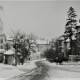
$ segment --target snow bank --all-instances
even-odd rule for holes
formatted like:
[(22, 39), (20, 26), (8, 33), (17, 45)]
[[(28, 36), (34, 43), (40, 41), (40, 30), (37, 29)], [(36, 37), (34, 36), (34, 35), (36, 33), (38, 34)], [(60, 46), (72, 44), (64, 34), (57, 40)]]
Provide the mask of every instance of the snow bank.
[(13, 69), (9, 70), (5, 69), (5, 70), (0, 71), (0, 80), (4, 79), (2, 80), (6, 79), (19, 75), (25, 73), (17, 69)]

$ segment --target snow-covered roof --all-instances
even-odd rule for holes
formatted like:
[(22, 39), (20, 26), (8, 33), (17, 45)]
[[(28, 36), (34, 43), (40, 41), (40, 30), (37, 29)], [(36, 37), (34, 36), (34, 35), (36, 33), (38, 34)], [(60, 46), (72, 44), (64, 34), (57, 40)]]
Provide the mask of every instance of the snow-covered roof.
[(11, 49), (10, 49), (3, 54), (10, 55), (15, 54), (15, 50), (12, 46)]
[(46, 40), (37, 40), (36, 43), (39, 44), (48, 44), (50, 43)]
[(9, 36), (7, 36), (7, 40), (12, 41), (13, 39)]
[(14, 51), (10, 49), (10, 50), (7, 51), (3, 54), (8, 55), (12, 55), (16, 53)]
[(65, 37), (61, 36), (57, 39), (60, 40), (64, 40), (64, 38)]

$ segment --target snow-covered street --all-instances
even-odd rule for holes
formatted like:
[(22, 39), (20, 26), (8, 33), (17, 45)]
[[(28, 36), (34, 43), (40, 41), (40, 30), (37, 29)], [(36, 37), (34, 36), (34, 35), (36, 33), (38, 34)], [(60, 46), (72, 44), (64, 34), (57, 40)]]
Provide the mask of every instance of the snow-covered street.
[(7, 80), (5, 79), (12, 80), (79, 80), (80, 78), (80, 65), (75, 65), (71, 64), (70, 66), (70, 63), (65, 63), (64, 65), (64, 63), (61, 65), (56, 65), (56, 63), (51, 63), (45, 60), (40, 60), (42, 61), (38, 60), (34, 60), (34, 61), (29, 62), (31, 63), (25, 63), (24, 65), (20, 65), (16, 67), (16, 66), (5, 65), (1, 64), (0, 67), (0, 73), (1, 71), (0, 76), (0, 80)]
[(77, 79), (79, 79), (80, 77), (80, 66), (68, 65), (69, 66), (63, 65), (55, 65), (53, 62), (52, 65), (50, 63), (46, 62), (49, 70), (48, 71), (48, 75), (50, 76), (45, 79), (50, 80), (56, 79), (57, 80), (57, 79), (59, 80), (62, 79), (60, 80), (68, 79), (66, 80), (70, 79), (68, 80), (74, 79), (72, 80)]
[(35, 60), (27, 63), (24, 63), (24, 65), (20, 65), (14, 66), (10, 65), (0, 64), (0, 80), (4, 80), (13, 78), (13, 77), (21, 75), (26, 73), (24, 72), (28, 72), (27, 73), (31, 70), (35, 68), (36, 68), (35, 62), (37, 62)]
[(32, 69), (34, 70), (30, 72), (32, 73), (26, 73), (21, 76), (15, 77), (17, 78), (12, 78), (12, 80), (23, 80), (21, 79), (26, 80), (76, 80), (74, 79), (79, 80), (80, 78), (80, 65), (74, 66), (76, 65), (66, 65), (68, 66), (64, 65), (57, 65), (54, 63), (50, 63), (44, 60), (36, 62), (37, 67), (34, 69)]

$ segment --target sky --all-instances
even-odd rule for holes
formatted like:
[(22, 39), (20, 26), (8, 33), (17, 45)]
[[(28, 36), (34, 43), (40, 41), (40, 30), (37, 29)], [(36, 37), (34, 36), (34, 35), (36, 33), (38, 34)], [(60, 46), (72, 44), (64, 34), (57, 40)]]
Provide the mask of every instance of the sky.
[(0, 5), (3, 6), (3, 10), (0, 10), (0, 16), (3, 22), (4, 33), (5, 32), (7, 34), (11, 34), (13, 30), (14, 31), (19, 30), (26, 33), (26, 34), (33, 33), (39, 37), (42, 38), (49, 39), (49, 40), (53, 38), (57, 37), (63, 34), (64, 32), (67, 17), (67, 13), (70, 7), (72, 6), (75, 10), (77, 15), (78, 15), (77, 19), (79, 19), (80, 17), (80, 1), (72, 0), (71, 1), (65, 0), (46, 0), (42, 1), (38, 0), (39, 1), (35, 0), (36, 1), (32, 0), (29, 0), (31, 1), (27, 0), (23, 1), (18, 0), (16, 1), (0, 1)]

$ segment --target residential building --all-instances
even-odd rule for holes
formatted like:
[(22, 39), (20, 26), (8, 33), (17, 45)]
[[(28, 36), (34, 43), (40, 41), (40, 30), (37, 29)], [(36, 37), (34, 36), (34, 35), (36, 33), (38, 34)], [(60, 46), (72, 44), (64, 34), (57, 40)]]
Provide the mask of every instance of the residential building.
[(40, 51), (42, 53), (46, 50), (50, 48), (50, 46), (49, 41), (45, 40), (42, 40), (40, 39), (36, 41), (38, 49), (38, 51)]
[(6, 39), (5, 33), (3, 31), (3, 23), (0, 17), (0, 53), (3, 53), (5, 49)]
[(76, 27), (76, 54), (80, 55), (80, 23), (78, 23)]
[(6, 38), (6, 37), (3, 31), (3, 23), (0, 17), (0, 62), (3, 62), (3, 54), (5, 51)]
[(59, 44), (58, 49), (59, 53), (64, 53), (64, 37), (62, 36), (61, 35), (58, 39), (58, 46)]

